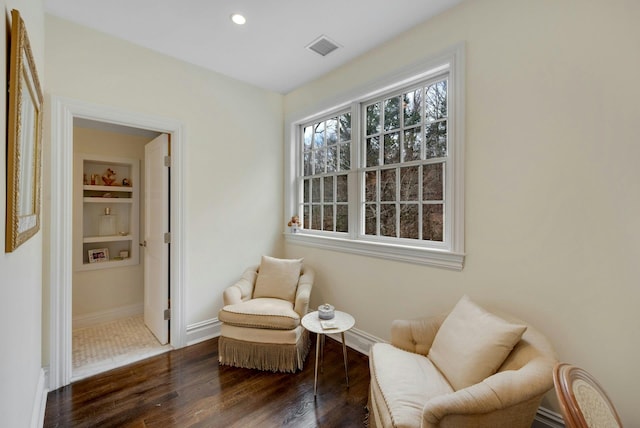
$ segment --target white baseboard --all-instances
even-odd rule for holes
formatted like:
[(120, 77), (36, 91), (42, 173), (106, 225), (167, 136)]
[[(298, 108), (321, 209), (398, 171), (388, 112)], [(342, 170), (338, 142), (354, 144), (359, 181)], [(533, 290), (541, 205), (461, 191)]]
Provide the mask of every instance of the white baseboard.
[[(385, 342), (385, 341), (356, 328), (353, 328), (345, 332), (345, 341), (347, 346), (363, 354), (368, 356), (370, 348), (374, 343)], [(328, 334), (328, 336), (341, 343), (341, 338), (339, 334)]]
[(99, 324), (133, 316), (139, 315), (144, 313), (144, 303), (139, 303), (141, 304), (128, 305), (105, 311), (96, 312), (88, 314), (73, 317), (72, 324), (73, 329), (93, 326)]
[(186, 333), (186, 342), (188, 346), (207, 340), (211, 339), (220, 335), (221, 325), (220, 321), (216, 318), (212, 318), (204, 321), (188, 325)]
[[(216, 318), (188, 325), (187, 328), (187, 346), (211, 339), (220, 335), (221, 327), (221, 322)], [(365, 355), (369, 355), (369, 350), (372, 344), (378, 342), (382, 342), (383, 340), (358, 329), (354, 328), (345, 333), (345, 341), (347, 346)], [(328, 335), (336, 340), (341, 341), (340, 335)]]
[(33, 405), (31, 421), (30, 428), (43, 428), (45, 413), (48, 391), (47, 387), (45, 370), (41, 369)]
[(565, 428), (564, 421), (561, 415), (545, 408), (540, 407), (537, 412), (532, 428)]

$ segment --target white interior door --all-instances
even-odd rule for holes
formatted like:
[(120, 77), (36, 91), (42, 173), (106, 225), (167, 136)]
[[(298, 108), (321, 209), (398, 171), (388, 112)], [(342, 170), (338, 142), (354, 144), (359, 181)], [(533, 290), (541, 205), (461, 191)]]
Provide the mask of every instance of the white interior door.
[(167, 134), (162, 134), (150, 142), (145, 147), (145, 205), (144, 209), (145, 225), (143, 246), (144, 268), (144, 315), (145, 323), (163, 346), (168, 342), (169, 321), (165, 319), (165, 312), (169, 307), (169, 277), (168, 266), (169, 244), (165, 244), (165, 233), (169, 233), (169, 168), (165, 167), (164, 158), (168, 155), (169, 141)]

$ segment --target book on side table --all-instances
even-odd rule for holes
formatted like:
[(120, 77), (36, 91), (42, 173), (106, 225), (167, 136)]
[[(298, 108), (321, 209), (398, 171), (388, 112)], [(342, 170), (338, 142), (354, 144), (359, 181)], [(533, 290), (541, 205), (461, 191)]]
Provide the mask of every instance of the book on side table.
[(321, 320), (320, 323), (323, 329), (328, 330), (333, 329), (337, 329), (338, 327), (335, 321), (333, 320)]

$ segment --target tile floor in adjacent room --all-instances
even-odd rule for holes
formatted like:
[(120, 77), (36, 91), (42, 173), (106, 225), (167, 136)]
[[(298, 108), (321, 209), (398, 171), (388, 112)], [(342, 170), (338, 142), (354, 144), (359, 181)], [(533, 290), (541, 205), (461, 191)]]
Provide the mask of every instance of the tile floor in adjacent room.
[(155, 337), (145, 325), (143, 315), (131, 317), (124, 318), (93, 326), (74, 329), (72, 335), (72, 352), (73, 364), (72, 381), (74, 381), (168, 351), (172, 348), (169, 344), (162, 346)]

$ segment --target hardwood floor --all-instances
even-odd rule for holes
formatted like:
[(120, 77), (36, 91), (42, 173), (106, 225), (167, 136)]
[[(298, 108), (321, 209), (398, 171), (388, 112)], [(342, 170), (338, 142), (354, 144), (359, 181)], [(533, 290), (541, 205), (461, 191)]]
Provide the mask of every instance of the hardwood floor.
[(349, 387), (346, 386), (341, 343), (327, 338), (324, 349), (324, 371), (318, 375), (317, 396), (314, 400), (315, 335), (311, 334), (313, 344), (303, 370), (293, 374), (273, 373), (218, 365), (217, 338), (147, 359), (143, 361), (82, 380), (49, 393), (46, 408), (44, 427), (260, 427), (360, 427), (364, 425), (369, 380), (368, 357), (348, 348)]

